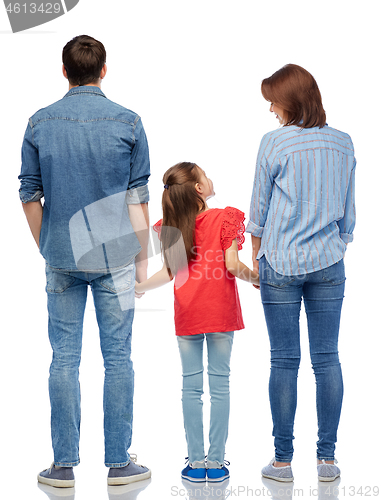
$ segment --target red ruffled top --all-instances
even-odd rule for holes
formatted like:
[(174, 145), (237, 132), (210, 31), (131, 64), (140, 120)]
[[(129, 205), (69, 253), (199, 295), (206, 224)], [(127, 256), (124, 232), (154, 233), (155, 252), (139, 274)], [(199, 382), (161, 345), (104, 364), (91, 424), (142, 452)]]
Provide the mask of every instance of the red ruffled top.
[[(185, 268), (179, 271), (175, 277), (174, 296), (175, 323), (176, 335), (190, 335), (204, 333), (233, 331), (243, 329), (244, 325), (235, 277), (225, 267), (224, 251), (230, 247), (233, 240), (236, 239), (240, 250), (244, 241), (244, 213), (232, 207), (227, 207), (223, 209), (210, 209), (197, 216), (195, 231), (195, 244), (197, 248), (197, 257)], [(160, 234), (161, 220), (154, 225), (154, 229)]]

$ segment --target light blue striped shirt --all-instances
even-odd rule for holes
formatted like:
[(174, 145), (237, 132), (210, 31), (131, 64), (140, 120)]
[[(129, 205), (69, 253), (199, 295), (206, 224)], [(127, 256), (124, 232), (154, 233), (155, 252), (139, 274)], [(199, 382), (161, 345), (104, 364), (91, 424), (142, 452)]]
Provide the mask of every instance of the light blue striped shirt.
[(250, 212), (250, 220), (245, 231), (262, 238), (261, 247), (257, 256), (258, 261), (264, 254), (272, 268), (282, 275), (297, 275), (313, 272), (330, 266), (342, 259), (346, 250), (346, 244), (352, 241), (355, 222), (355, 169), (356, 163), (352, 141), (349, 135), (325, 125), (321, 130), (317, 127), (304, 129), (296, 126), (286, 126), (269, 133), (263, 137), (258, 154)]

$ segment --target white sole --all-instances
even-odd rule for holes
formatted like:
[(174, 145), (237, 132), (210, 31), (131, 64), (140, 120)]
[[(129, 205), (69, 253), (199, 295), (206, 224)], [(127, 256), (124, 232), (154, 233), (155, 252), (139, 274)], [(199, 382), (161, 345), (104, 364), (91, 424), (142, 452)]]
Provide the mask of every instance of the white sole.
[(51, 486), (61, 488), (71, 488), (75, 486), (75, 480), (63, 480), (48, 478), (38, 475), (37, 478), (39, 483), (45, 484)]
[(324, 477), (318, 476), (318, 480), (324, 482), (331, 482), (338, 478), (339, 476), (340, 478), (340, 474), (335, 475), (337, 476), (331, 477)]
[(262, 473), (262, 476), (266, 478), (281, 482), (293, 482), (294, 480), (294, 478), (283, 478), (267, 475), (266, 475)]
[(117, 485), (121, 485), (130, 484), (139, 481), (143, 480), (148, 479), (151, 477), (151, 471), (147, 471), (147, 472), (130, 476), (107, 478), (107, 484), (111, 486)]

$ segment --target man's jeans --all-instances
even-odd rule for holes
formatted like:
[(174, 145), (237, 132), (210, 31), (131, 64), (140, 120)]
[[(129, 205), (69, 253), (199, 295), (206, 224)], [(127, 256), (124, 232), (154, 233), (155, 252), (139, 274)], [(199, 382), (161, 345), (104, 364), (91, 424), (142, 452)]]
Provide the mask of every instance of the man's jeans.
[(182, 363), (183, 377), (183, 391), (182, 399), (184, 422), (190, 464), (196, 461), (203, 461), (205, 456), (204, 447), (203, 418), (203, 404), (201, 399), (203, 392), (203, 353), (204, 337), (206, 337), (208, 352), (208, 365), (209, 389), (211, 400), (208, 461), (212, 462), (216, 461), (223, 466), (224, 461), (225, 447), (228, 434), (229, 413), (230, 405), (229, 377), (230, 373), (230, 359), (234, 333), (229, 331), (221, 333), (213, 333), (178, 336), (178, 344)]
[(49, 388), (51, 407), (51, 426), (54, 463), (59, 466), (76, 466), (79, 462), (80, 406), (79, 368), (81, 356), (83, 323), (88, 285), (92, 290), (99, 330), (101, 347), (105, 368), (104, 391), (104, 416), (105, 464), (109, 467), (122, 467), (128, 464), (130, 459), (128, 451), (131, 442), (132, 430), (134, 374), (131, 358), (131, 335), (134, 307), (135, 266), (133, 262), (126, 266), (109, 274), (58, 271), (46, 265), (49, 324), (49, 338), (54, 353), (50, 369)]
[(297, 378), (300, 361), (300, 345), (299, 320), (302, 296), (307, 316), (310, 354), (316, 382), (316, 397), (318, 424), (317, 458), (333, 461), (343, 394), (343, 385), (341, 369), (338, 354), (338, 339), (341, 309), (344, 295), (345, 273), (343, 260), (325, 269), (299, 276), (285, 276), (275, 273), (263, 256), (259, 262), (261, 296), (271, 345), (271, 370), (269, 386), (276, 460), (282, 462), (291, 462), (293, 455), (293, 434), (294, 420), (297, 402)]

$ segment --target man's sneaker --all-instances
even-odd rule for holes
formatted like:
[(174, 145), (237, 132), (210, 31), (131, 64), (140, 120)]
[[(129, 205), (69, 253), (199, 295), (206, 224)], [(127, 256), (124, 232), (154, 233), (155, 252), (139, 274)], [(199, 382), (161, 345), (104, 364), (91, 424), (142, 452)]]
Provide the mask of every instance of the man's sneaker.
[[(203, 460), (201, 461), (195, 461), (192, 463), (189, 462), (187, 466), (181, 471), (181, 475), (182, 479), (185, 479), (192, 482), (206, 482), (206, 476), (205, 461)], [(187, 464), (188, 459), (187, 457), (186, 462)]]
[[(207, 467), (206, 472), (208, 481), (211, 482), (221, 482), (230, 477), (230, 475), (229, 471), (225, 465), (220, 463), (216, 461), (210, 462), (212, 461), (207, 461)], [(226, 465), (230, 465), (230, 462), (225, 461)]]
[[(340, 476), (341, 471), (340, 470), (336, 465), (332, 464), (327, 464), (324, 459), (322, 461), (323, 463), (317, 465), (318, 476), (318, 480), (327, 482), (332, 481), (333, 481)], [(334, 463), (337, 463), (336, 459)]]
[(283, 482), (291, 482), (294, 480), (292, 471), (291, 466), (278, 467), (274, 467), (275, 458), (270, 461), (268, 465), (263, 468), (261, 472), (263, 477)]
[(123, 485), (147, 479), (151, 477), (151, 471), (147, 467), (137, 464), (136, 463), (137, 456), (132, 454), (130, 456), (130, 463), (124, 467), (114, 468), (110, 468), (107, 480), (108, 485)]
[(75, 482), (73, 470), (73, 467), (60, 467), (56, 466), (52, 463), (51, 467), (43, 471), (37, 476), (38, 482), (52, 486), (62, 488), (69, 488), (74, 487)]

